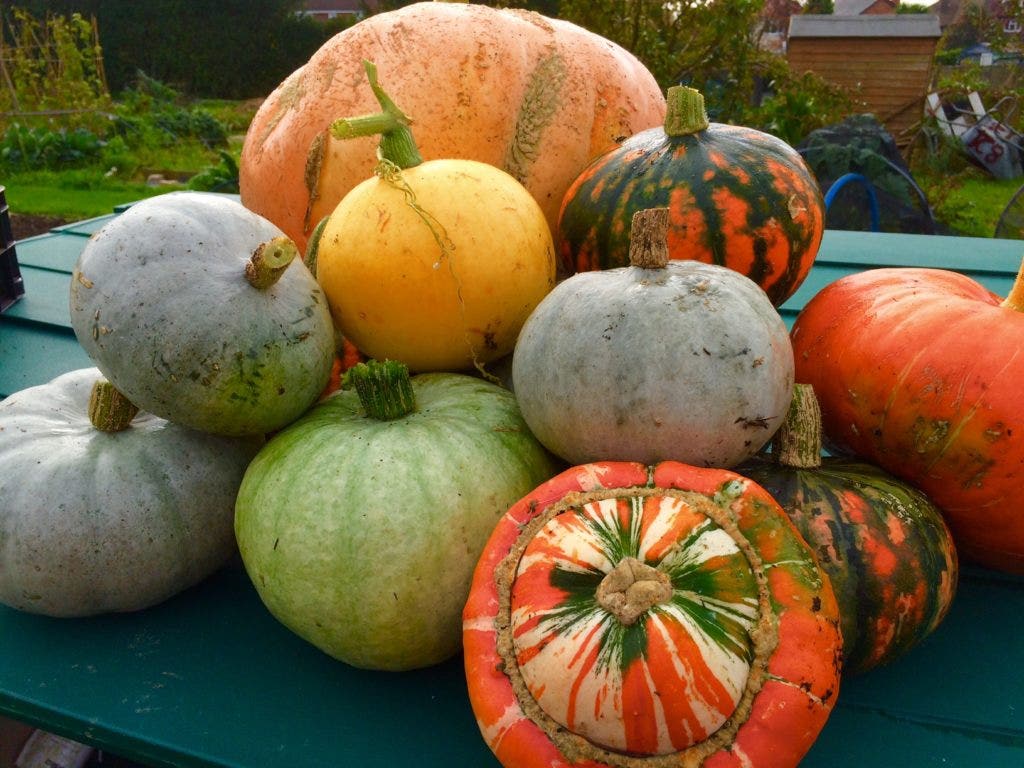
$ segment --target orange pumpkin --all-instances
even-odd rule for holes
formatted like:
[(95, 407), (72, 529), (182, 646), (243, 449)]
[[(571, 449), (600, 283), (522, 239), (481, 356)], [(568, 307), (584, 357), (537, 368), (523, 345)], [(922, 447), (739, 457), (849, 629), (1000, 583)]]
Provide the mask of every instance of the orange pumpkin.
[(589, 161), (630, 135), (663, 122), (665, 107), (664, 95), (649, 71), (626, 50), (571, 23), (527, 11), (448, 2), (423, 2), (371, 16), (333, 37), (268, 97), (249, 126), (240, 161), (240, 187), (243, 204), (274, 222), (302, 248), (316, 223), (333, 210), (344, 194), (373, 173), (375, 142), (371, 139), (338, 141), (327, 132), (335, 118), (374, 112), (377, 105), (364, 83), (363, 59), (371, 60), (389, 74), (389, 93), (415, 120), (414, 131), (423, 158), (475, 159), (506, 170), (531, 191), (553, 229), (564, 192)]
[(854, 454), (919, 487), (943, 511), (963, 559), (996, 569), (1024, 575), (1024, 521), (1018, 507), (1024, 472), (1024, 431), (1021, 427), (1024, 368), (1024, 267), (1005, 301), (966, 275), (942, 269), (895, 267), (869, 270), (844, 277), (825, 287), (806, 304), (792, 327), (797, 381), (812, 385), (820, 403), (827, 442), (833, 450)]
[(477, 566), (462, 622), (468, 692), (481, 733), (505, 768), (603, 768), (607, 766), (704, 766), (708, 768), (787, 768), (798, 764), (828, 718), (838, 692), (841, 643), (835, 594), (811, 552), (776, 502), (757, 484), (732, 472), (667, 462), (653, 466), (624, 462), (602, 462), (572, 467), (534, 490), (512, 507), (493, 532)]

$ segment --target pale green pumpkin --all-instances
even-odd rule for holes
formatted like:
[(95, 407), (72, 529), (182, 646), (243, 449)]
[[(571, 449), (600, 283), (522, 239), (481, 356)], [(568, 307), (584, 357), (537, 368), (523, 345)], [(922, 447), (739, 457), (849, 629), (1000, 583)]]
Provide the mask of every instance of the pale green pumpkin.
[[(248, 469), (237, 498), (235, 528), (242, 558), (255, 587), (271, 613), (294, 632), (332, 656), (358, 667), (397, 670), (428, 666), (455, 655), (461, 647), (461, 615), (476, 562), (495, 524), (513, 502), (558, 471), (554, 461), (526, 428), (510, 391), (472, 376), (447, 373), (422, 374), (409, 379), (403, 365), (388, 364), (407, 385), (378, 392), (341, 390), (269, 440)], [(378, 369), (374, 366), (356, 366), (359, 372)]]

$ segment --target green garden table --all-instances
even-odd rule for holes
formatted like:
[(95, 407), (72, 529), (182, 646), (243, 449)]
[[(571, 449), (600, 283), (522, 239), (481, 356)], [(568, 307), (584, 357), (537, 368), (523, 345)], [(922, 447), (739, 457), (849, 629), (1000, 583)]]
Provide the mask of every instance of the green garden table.
[[(39, 617), (0, 607), (0, 713), (152, 766), (422, 768), (493, 768), (498, 765), (478, 733), (467, 698), (460, 659), (412, 673), (365, 672), (331, 659), (286, 630), (268, 614), (237, 561), (199, 585), (155, 608), (132, 614), (68, 620)], [(965, 564), (952, 610), (943, 624), (910, 653), (887, 666), (843, 682), (835, 710), (803, 764), (809, 768), (1024, 768), (1024, 579)], [(26, 294), (0, 317), (0, 397), (90, 363), (68, 326), (67, 296), (71, 268), (87, 237), (117, 212), (18, 242), (17, 249)], [(812, 274), (781, 310), (788, 324), (814, 292), (845, 273), (885, 265), (922, 265), (963, 270), (1002, 296), (1008, 291), (1024, 252), (1020, 241), (827, 231)]]

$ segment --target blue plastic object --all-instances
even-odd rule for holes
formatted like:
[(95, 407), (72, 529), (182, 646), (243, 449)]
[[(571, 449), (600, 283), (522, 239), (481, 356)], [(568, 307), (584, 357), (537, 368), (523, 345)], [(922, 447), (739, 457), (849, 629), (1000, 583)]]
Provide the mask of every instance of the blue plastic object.
[(868, 178), (858, 173), (847, 173), (837, 179), (829, 188), (824, 197), (826, 214), (837, 194), (843, 187), (852, 182), (858, 182), (862, 184), (867, 192), (869, 200), (869, 209), (871, 232), (880, 232), (880, 212), (878, 200), (874, 186)]

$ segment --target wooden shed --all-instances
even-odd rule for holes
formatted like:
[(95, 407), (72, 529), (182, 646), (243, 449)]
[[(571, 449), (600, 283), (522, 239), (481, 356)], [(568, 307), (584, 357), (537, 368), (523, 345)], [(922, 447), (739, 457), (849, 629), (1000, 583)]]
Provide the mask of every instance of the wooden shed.
[(787, 56), (790, 66), (797, 72), (811, 71), (846, 90), (883, 124), (902, 147), (911, 140), (910, 129), (922, 118), (925, 98), (930, 86), (935, 51), (940, 35), (939, 17), (931, 14), (901, 14), (845, 16), (808, 14), (791, 16), (788, 37)]

